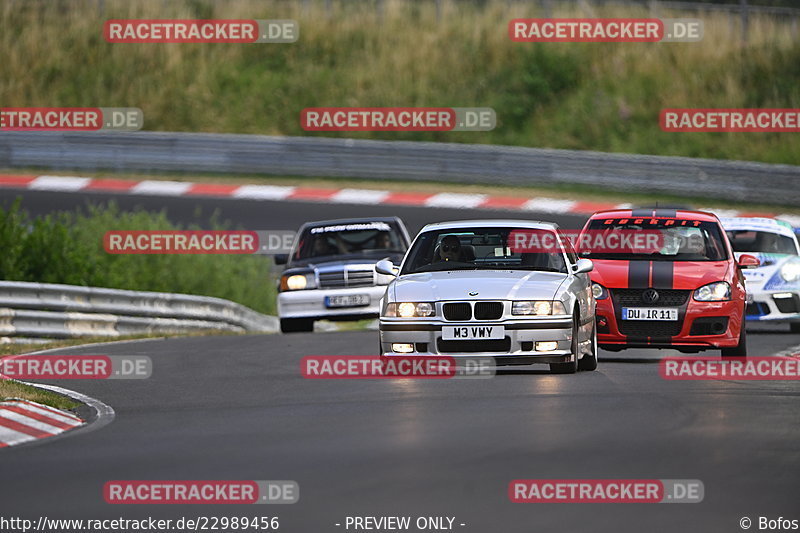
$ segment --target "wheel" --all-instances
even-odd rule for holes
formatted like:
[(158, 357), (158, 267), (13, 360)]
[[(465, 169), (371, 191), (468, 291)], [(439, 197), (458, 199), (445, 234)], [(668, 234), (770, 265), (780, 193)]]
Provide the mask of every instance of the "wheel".
[(746, 331), (743, 323), (741, 331), (738, 344), (734, 347), (730, 348), (721, 348), (721, 356), (724, 358), (743, 358), (747, 356)]
[(800, 333), (800, 322), (794, 322), (790, 323), (790, 332), (793, 333)]
[(578, 326), (579, 320), (577, 316), (573, 316), (573, 320), (572, 337), (571, 350), (573, 357), (573, 361), (564, 363), (550, 363), (550, 371), (554, 374), (572, 374), (577, 372), (578, 368)]
[(280, 327), (282, 333), (309, 332), (313, 331), (313, 326), (314, 322), (313, 319), (301, 318), (288, 318), (284, 319), (280, 319)]
[(592, 336), (591, 354), (586, 354), (578, 361), (578, 369), (584, 371), (595, 371), (598, 365), (598, 361), (597, 328), (596, 323), (593, 323)]

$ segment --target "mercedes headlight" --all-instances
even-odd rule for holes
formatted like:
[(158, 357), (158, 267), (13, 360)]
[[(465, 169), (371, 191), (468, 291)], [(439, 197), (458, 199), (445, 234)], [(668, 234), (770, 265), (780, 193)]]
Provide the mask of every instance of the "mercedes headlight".
[(311, 289), (316, 287), (314, 275), (312, 272), (307, 274), (288, 274), (281, 277), (280, 287), (282, 291), (290, 291), (307, 289)]
[(596, 300), (602, 300), (608, 298), (608, 292), (605, 287), (598, 283), (592, 283), (592, 292)]
[(551, 315), (566, 314), (564, 304), (560, 301), (540, 301), (514, 301), (512, 304), (512, 315)]
[(714, 301), (727, 301), (731, 299), (731, 286), (726, 282), (717, 282), (705, 285), (694, 291), (694, 300), (699, 301), (711, 302)]
[(387, 304), (384, 313), (384, 317), (414, 318), (417, 317), (431, 317), (435, 315), (435, 308), (433, 303), (427, 302), (400, 302), (398, 303), (391, 303)]
[(781, 267), (780, 271), (780, 275), (785, 281), (790, 282), (794, 282), (800, 280), (800, 260), (796, 259), (793, 259), (788, 261)]

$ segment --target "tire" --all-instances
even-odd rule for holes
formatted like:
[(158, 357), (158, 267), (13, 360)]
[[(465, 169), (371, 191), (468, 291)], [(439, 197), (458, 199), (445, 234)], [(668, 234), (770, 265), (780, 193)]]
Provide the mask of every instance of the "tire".
[(577, 372), (578, 368), (578, 327), (579, 319), (576, 314), (573, 318), (572, 344), (571, 349), (574, 359), (572, 362), (562, 363), (550, 363), (550, 372), (554, 374), (573, 374)]
[(598, 363), (598, 359), (597, 328), (596, 323), (593, 323), (591, 355), (586, 354), (578, 361), (578, 369), (582, 371), (593, 371), (597, 369)]
[(790, 323), (790, 332), (793, 333), (800, 333), (800, 322), (794, 322)]
[(280, 327), (282, 333), (309, 332), (313, 331), (314, 319), (298, 318), (288, 318), (286, 319), (280, 319)]
[(746, 331), (743, 323), (741, 331), (738, 344), (734, 347), (730, 348), (721, 348), (721, 354), (722, 358), (743, 358), (747, 356)]

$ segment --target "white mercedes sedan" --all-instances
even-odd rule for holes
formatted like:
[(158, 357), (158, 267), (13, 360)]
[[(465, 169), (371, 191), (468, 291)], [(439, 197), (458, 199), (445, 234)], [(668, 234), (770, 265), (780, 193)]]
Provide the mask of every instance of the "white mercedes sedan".
[(382, 357), (411, 356), (493, 357), (498, 365), (547, 363), (553, 373), (573, 373), (579, 370), (594, 370), (597, 366), (595, 303), (588, 274), (593, 268), (591, 260), (578, 258), (568, 240), (553, 223), (516, 220), (470, 220), (426, 225), (417, 235), (399, 267), (386, 260), (377, 263), (376, 272), (394, 277), (382, 299), (379, 326), (381, 353)]

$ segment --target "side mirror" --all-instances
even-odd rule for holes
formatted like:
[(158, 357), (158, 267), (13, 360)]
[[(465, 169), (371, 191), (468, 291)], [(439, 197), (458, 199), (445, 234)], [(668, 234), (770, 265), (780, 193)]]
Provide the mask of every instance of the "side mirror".
[(573, 268), (574, 274), (588, 273), (592, 271), (594, 267), (593, 262), (589, 259), (581, 258), (583, 259), (579, 259)]
[(738, 260), (738, 264), (742, 269), (751, 268), (755, 268), (760, 266), (761, 262), (757, 257), (747, 254), (742, 254)]
[(380, 274), (387, 275), (395, 277), (397, 273), (393, 264), (391, 260), (385, 259), (376, 263), (375, 268), (376, 272)]
[(284, 265), (288, 263), (289, 258), (288, 254), (276, 254), (274, 257), (274, 261), (276, 265)]

